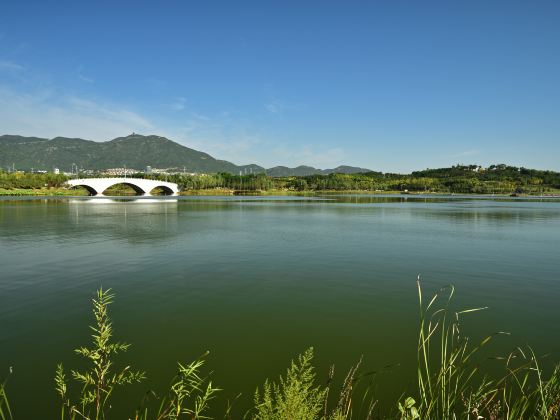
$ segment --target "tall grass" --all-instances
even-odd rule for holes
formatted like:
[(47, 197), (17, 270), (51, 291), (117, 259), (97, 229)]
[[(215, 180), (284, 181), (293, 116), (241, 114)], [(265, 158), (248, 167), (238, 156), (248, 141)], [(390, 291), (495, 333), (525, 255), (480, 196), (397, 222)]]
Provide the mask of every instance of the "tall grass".
[[(503, 367), (503, 373), (493, 377), (485, 373), (483, 368), (489, 360), (481, 350), (504, 332), (494, 333), (475, 343), (462, 332), (462, 319), (487, 308), (454, 310), (452, 304), (455, 291), (452, 286), (444, 287), (428, 299), (424, 298), (421, 285), (418, 280), (419, 322), (417, 349), (417, 385), (403, 394), (397, 402), (378, 401), (371, 385), (356, 386), (367, 377), (361, 371), (361, 360), (350, 369), (338, 389), (334, 387), (334, 366), (321, 381), (313, 365), (314, 350), (310, 347), (292, 361), (285, 374), (274, 381), (268, 380), (255, 391), (253, 408), (238, 418), (258, 420), (340, 420), (390, 418), (404, 420), (427, 419), (487, 419), (491, 420), (536, 419), (560, 419), (560, 367), (556, 367), (549, 377), (545, 379), (540, 359), (531, 348), (517, 348), (505, 356), (492, 358)], [(127, 365), (117, 368), (116, 358), (130, 348), (130, 344), (113, 341), (113, 328), (108, 309), (115, 297), (110, 290), (99, 289), (93, 302), (92, 344), (76, 349), (76, 353), (84, 358), (89, 367), (84, 371), (70, 370), (69, 380), (62, 364), (58, 364), (55, 375), (55, 388), (61, 398), (60, 415), (61, 420), (99, 420), (111, 418), (113, 389), (144, 381), (146, 374)], [(190, 363), (178, 363), (177, 372), (167, 391), (161, 394), (150, 389), (139, 402), (136, 411), (128, 418), (137, 420), (192, 419), (208, 419), (209, 406), (219, 391), (208, 377), (202, 374), (207, 353)], [(13, 420), (4, 382), (0, 386), (0, 420)], [(230, 406), (224, 413), (224, 418), (235, 418)]]
[[(451, 310), (450, 305), (454, 292), (454, 286), (449, 286), (438, 291), (424, 307), (423, 295), (419, 280), (417, 283), (420, 313), (420, 319), (418, 343), (418, 393), (419, 403), (417, 411), (424, 419), (456, 418), (463, 408), (469, 409), (464, 404), (465, 395), (472, 396), (473, 391), (478, 395), (486, 395), (491, 392), (492, 383), (484, 379), (475, 385), (480, 365), (473, 361), (480, 349), (487, 345), (495, 334), (488, 336), (481, 341), (472, 345), (469, 338), (461, 334), (461, 321), (462, 317), (488, 308), (475, 308), (456, 311)], [(441, 299), (444, 303), (439, 306)]]
[[(7, 379), (0, 384), (0, 420), (11, 420), (13, 419), (8, 398), (6, 392), (6, 387)], [(12, 373), (10, 367), (10, 374)]]
[(454, 286), (448, 286), (439, 290), (425, 303), (423, 298), (421, 284), (417, 282), (420, 313), (418, 344), (418, 388), (416, 394), (419, 403), (412, 397), (407, 397), (403, 403), (398, 403), (402, 419), (525, 419), (558, 419), (560, 402), (560, 371), (558, 366), (547, 380), (543, 380), (543, 372), (539, 364), (539, 359), (531, 348), (524, 350), (519, 348), (504, 357), (493, 357), (504, 362), (504, 375), (492, 379), (482, 371), (483, 363), (487, 358), (480, 354), (482, 349), (486, 346), (497, 336), (506, 333), (496, 332), (473, 344), (469, 337), (461, 333), (461, 322), (464, 317), (487, 308), (474, 308), (455, 311), (451, 309), (451, 303), (454, 293)]

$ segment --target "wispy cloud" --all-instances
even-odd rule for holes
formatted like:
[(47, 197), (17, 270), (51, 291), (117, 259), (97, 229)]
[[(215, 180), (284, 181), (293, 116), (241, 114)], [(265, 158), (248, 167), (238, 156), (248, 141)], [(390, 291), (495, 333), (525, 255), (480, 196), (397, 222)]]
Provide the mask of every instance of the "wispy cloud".
[(82, 81), (90, 84), (95, 82), (95, 80), (91, 77), (88, 76), (84, 74), (85, 67), (83, 65), (79, 65), (77, 69), (78, 75), (78, 79)]
[(172, 108), (173, 109), (177, 111), (181, 111), (185, 109), (186, 107), (186, 98), (182, 97), (176, 97), (174, 101), (171, 106)]
[(19, 64), (12, 61), (6, 60), (0, 60), (0, 70), (15, 71), (21, 71), (25, 70), (25, 67)]
[(282, 109), (281, 105), (276, 101), (272, 101), (265, 104), (265, 109), (269, 112), (273, 114), (278, 114)]
[(77, 76), (80, 80), (90, 84), (95, 82), (94, 79), (90, 78), (81, 74)]
[[(56, 136), (77, 137), (98, 141), (105, 141), (134, 132), (163, 135), (188, 147), (206, 152), (219, 159), (227, 160), (237, 164), (257, 163), (266, 167), (281, 165), (294, 166), (304, 164), (319, 167), (330, 167), (339, 165), (346, 154), (339, 148), (328, 148), (317, 145), (307, 145), (297, 148), (276, 146), (280, 140), (263, 133), (251, 118), (244, 117), (237, 112), (228, 109), (210, 113), (201, 113), (191, 109), (186, 98), (181, 96), (174, 97), (167, 104), (167, 110), (172, 109), (181, 112), (144, 115), (141, 107), (107, 100), (101, 97), (78, 94), (52, 82), (49, 78), (32, 72), (17, 63), (4, 60), (0, 62), (0, 71), (14, 74), (9, 78), (0, 79), (0, 134), (16, 134), (51, 138)], [(267, 112), (278, 114), (290, 110), (302, 109), (302, 105), (290, 104), (275, 99), (268, 103)], [(76, 76), (89, 84), (94, 80), (84, 75), (83, 68), (79, 67)]]
[(145, 118), (123, 106), (115, 104), (103, 103), (74, 96), (65, 95), (53, 89), (37, 90), (32, 93), (22, 93), (9, 88), (0, 86), (0, 123), (3, 133), (9, 133), (25, 135), (35, 135), (45, 137), (63, 136), (72, 137), (81, 137), (101, 141), (108, 140), (126, 133), (150, 131), (154, 128), (153, 124)]
[(256, 163), (260, 164), (261, 150), (265, 142), (258, 133), (234, 118), (230, 113), (225, 111), (211, 116), (189, 111), (181, 120), (180, 124), (168, 124), (162, 134), (188, 147), (208, 153), (216, 158), (230, 161), (237, 164)]

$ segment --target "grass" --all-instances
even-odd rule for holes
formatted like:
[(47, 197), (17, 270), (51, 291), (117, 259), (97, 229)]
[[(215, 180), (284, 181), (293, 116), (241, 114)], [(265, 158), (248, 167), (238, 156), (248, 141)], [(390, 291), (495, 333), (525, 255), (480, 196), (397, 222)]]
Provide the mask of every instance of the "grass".
[[(417, 386), (403, 393), (397, 401), (377, 401), (371, 381), (365, 386), (359, 386), (369, 375), (361, 372), (361, 360), (349, 370), (340, 388), (334, 388), (334, 366), (330, 369), (326, 382), (319, 381), (313, 362), (314, 351), (311, 347), (292, 361), (285, 374), (273, 381), (267, 380), (255, 391), (253, 408), (242, 415), (234, 416), (231, 406), (224, 411), (223, 417), (259, 420), (339, 420), (388, 418), (404, 420), (427, 419), (487, 419), (491, 420), (536, 419), (552, 420), (560, 418), (560, 367), (556, 367), (546, 379), (540, 364), (540, 359), (531, 348), (517, 348), (509, 354), (492, 359), (503, 367), (503, 373), (493, 377), (483, 371), (487, 358), (480, 352), (503, 332), (491, 334), (476, 343), (462, 333), (462, 319), (487, 308), (453, 309), (454, 287), (444, 287), (428, 299), (424, 298), (421, 285), (418, 280), (419, 320), (417, 351)], [(108, 309), (115, 297), (110, 290), (99, 289), (92, 303), (95, 323), (91, 328), (91, 345), (74, 350), (90, 366), (83, 371), (72, 370), (67, 374), (62, 364), (57, 365), (54, 380), (55, 388), (60, 398), (60, 419), (73, 419), (99, 420), (111, 418), (113, 389), (144, 381), (146, 373), (126, 365), (117, 368), (116, 358), (130, 349), (130, 344), (113, 341), (113, 328)], [(129, 418), (137, 420), (192, 419), (207, 419), (210, 405), (220, 390), (214, 386), (208, 375), (202, 375), (207, 353), (194, 361), (177, 364), (177, 372), (168, 389), (162, 393), (150, 390), (140, 399), (136, 410)], [(13, 420), (4, 380), (0, 387), (0, 420)]]
[(0, 188), (0, 196), (68, 196), (87, 195), (87, 191), (79, 189), (55, 188), (45, 188), (47, 187), (38, 189), (16, 188), (10, 189)]
[[(11, 420), (13, 419), (8, 398), (6, 392), (6, 386), (7, 378), (0, 386), (0, 419), (5, 420)], [(11, 367), (10, 372), (11, 374)]]

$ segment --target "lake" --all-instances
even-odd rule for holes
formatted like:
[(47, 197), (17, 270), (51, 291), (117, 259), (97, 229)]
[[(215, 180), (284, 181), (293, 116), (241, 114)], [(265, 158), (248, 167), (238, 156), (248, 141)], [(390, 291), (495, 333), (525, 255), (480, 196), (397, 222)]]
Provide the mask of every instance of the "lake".
[(113, 288), (117, 298), (111, 308), (116, 339), (134, 344), (121, 359), (147, 371), (148, 381), (116, 394), (115, 418), (130, 416), (146, 389), (164, 390), (173, 375), (177, 361), (189, 361), (210, 349), (206, 364), (215, 384), (224, 389), (215, 405), (221, 409), (227, 399), (234, 400), (237, 414), (249, 408), (255, 387), (285, 371), (292, 357), (314, 345), (319, 378), (326, 379), (328, 368), (333, 362), (340, 377), (363, 354), (365, 370), (384, 370), (378, 377), (378, 395), (396, 398), (407, 387), (414, 387), (418, 314), (416, 281), (419, 274), (426, 295), (449, 283), (456, 286), (455, 304), (459, 308), (489, 306), (488, 310), (467, 317), (464, 330), (476, 338), (500, 330), (512, 334), (497, 338), (489, 352), (505, 354), (516, 345), (531, 344), (538, 354), (551, 353), (550, 360), (560, 360), (560, 200), (488, 199), (479, 197), (334, 195), (321, 197), (187, 197), (142, 199), (74, 198), (0, 199), (0, 379), (13, 367), (7, 388), (17, 418), (54, 418), (59, 406), (52, 379), (58, 361), (68, 369), (82, 366), (72, 349), (89, 343), (89, 326), (92, 322), (90, 301), (98, 287)]

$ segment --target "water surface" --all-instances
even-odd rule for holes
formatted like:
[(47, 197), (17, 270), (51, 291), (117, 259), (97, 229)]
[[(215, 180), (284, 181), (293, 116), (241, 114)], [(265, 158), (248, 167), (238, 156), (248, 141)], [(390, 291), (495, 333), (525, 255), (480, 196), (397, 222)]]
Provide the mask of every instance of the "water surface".
[(13, 366), (9, 389), (18, 418), (48, 418), (56, 414), (52, 375), (59, 360), (69, 367), (81, 366), (72, 349), (87, 343), (91, 320), (90, 300), (98, 286), (112, 287), (118, 296), (112, 310), (117, 339), (134, 343), (126, 359), (149, 373), (146, 383), (127, 390), (125, 407), (115, 411), (118, 419), (131, 412), (146, 388), (164, 389), (173, 374), (176, 361), (188, 361), (210, 349), (208, 363), (214, 382), (224, 389), (219, 405), (243, 392), (237, 404), (241, 412), (249, 405), (256, 386), (285, 370), (290, 358), (313, 344), (320, 378), (325, 379), (328, 366), (334, 362), (340, 375), (363, 354), (366, 368), (375, 370), (387, 365), (396, 365), (380, 378), (379, 395), (398, 395), (407, 384), (413, 384), (417, 317), (416, 278), (420, 274), (426, 293), (452, 282), (457, 288), (457, 307), (488, 306), (489, 311), (468, 318), (465, 327), (474, 337), (504, 329), (513, 335), (498, 339), (492, 351), (504, 354), (516, 344), (532, 344), (539, 353), (549, 352), (556, 360), (560, 360), (560, 328), (558, 303), (560, 296), (560, 202), (551, 200), (491, 200), (479, 198), (345, 195), (322, 197), (197, 197), (127, 200), (65, 198), (61, 199), (0, 199), (0, 378)]

